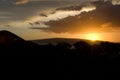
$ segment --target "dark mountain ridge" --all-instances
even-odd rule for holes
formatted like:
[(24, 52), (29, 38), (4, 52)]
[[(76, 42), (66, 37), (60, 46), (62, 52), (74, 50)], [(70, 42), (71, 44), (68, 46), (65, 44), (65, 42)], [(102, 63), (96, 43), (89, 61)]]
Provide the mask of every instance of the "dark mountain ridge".
[[(68, 43), (72, 45), (73, 44), (80, 41), (82, 41), (92, 44), (90, 43), (94, 43), (90, 40), (83, 39), (71, 38), (49, 38), (47, 39), (42, 39), (34, 40), (30, 40), (30, 41), (40, 45), (45, 45), (51, 43), (51, 44), (64, 43), (62, 42), (67, 43)], [(94, 42), (97, 43), (95, 44), (102, 42), (108, 42), (106, 41), (100, 41), (98, 40)]]
[[(97, 44), (91, 45), (87, 43), (90, 41), (86, 40), (74, 39), (58, 38), (39, 40), (30, 41), (26, 41), (18, 36), (8, 31), (1, 31), (0, 34), (0, 56), (41, 56), (45, 58), (45, 59), (40, 62), (46, 63), (45, 64), (49, 62), (55, 64), (51, 67), (53, 70), (54, 65), (57, 65), (56, 66), (56, 71), (61, 72), (67, 71), (78, 72), (88, 70), (90, 69), (91, 72), (91, 68), (96, 71), (95, 68), (99, 66), (102, 66), (102, 68), (98, 70), (100, 71), (107, 71), (108, 66), (114, 71), (115, 68), (116, 70), (119, 69), (118, 65), (116, 64), (120, 64), (120, 45), (119, 43), (115, 43), (99, 41), (98, 40), (99, 44)], [(40, 45), (41, 43), (45, 43), (44, 45)], [(56, 45), (50, 44), (52, 43), (56, 43)], [(113, 66), (111, 65), (115, 65), (113, 70), (112, 68)], [(104, 68), (104, 66), (107, 66), (107, 68)], [(116, 69), (117, 66), (118, 68)], [(46, 69), (45, 67), (44, 69)], [(53, 59), (55, 60), (52, 60)]]
[(8, 45), (18, 42), (24, 42), (25, 40), (14, 34), (8, 31), (4, 30), (2, 31), (0, 31), (0, 45)]
[(55, 44), (63, 42), (72, 44), (78, 41), (81, 41), (83, 39), (79, 39), (67, 38), (51, 38), (47, 39), (43, 39), (33, 40), (30, 41), (36, 43), (40, 45), (49, 44), (50, 43)]

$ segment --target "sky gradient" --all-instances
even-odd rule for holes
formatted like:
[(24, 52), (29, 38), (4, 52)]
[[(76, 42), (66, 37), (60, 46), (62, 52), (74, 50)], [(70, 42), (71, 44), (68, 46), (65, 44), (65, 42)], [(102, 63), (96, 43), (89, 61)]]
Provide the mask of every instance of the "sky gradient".
[(95, 33), (99, 35), (99, 40), (116, 42), (120, 42), (120, 37), (119, 39), (120, 33), (120, 4), (120, 0), (0, 0), (0, 30), (8, 30), (18, 35), (27, 40), (41, 39), (48, 38), (55, 38), (59, 37), (70, 38), (78, 38), (87, 39), (86, 34), (93, 33)]

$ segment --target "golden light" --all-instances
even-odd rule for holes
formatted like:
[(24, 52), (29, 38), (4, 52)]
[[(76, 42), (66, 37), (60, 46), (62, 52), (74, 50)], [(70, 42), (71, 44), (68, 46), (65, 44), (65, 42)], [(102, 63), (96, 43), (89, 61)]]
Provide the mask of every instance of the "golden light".
[(100, 37), (98, 33), (90, 33), (86, 34), (86, 39), (94, 41), (99, 40), (100, 40)]

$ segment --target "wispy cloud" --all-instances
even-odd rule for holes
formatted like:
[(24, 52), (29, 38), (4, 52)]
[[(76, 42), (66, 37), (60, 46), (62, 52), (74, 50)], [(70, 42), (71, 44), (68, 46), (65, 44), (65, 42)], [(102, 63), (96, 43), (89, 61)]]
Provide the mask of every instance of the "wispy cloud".
[(17, 5), (19, 5), (28, 3), (30, 0), (21, 0), (14, 3)]
[(120, 5), (120, 0), (112, 0), (112, 4), (115, 5)]
[(33, 22), (31, 23), (35, 25), (33, 26), (32, 24), (33, 27), (37, 25), (39, 25), (37, 28), (34, 29), (41, 29), (42, 26), (43, 29), (43, 25), (42, 25), (39, 24), (41, 24), (41, 23), (44, 24), (45, 27), (46, 28), (50, 28), (45, 26), (50, 26), (45, 24), (44, 23), (45, 23), (52, 21), (58, 21), (64, 19), (68, 17), (74, 17), (82, 13), (83, 12), (88, 12), (96, 9), (96, 7), (94, 6), (89, 5), (91, 6), (77, 6), (73, 7), (76, 9), (72, 9), (74, 8), (70, 6), (71, 7), (65, 7), (56, 9), (56, 10), (51, 13), (45, 14), (43, 13), (42, 15), (38, 16), (36, 16), (27, 21), (28, 22)]

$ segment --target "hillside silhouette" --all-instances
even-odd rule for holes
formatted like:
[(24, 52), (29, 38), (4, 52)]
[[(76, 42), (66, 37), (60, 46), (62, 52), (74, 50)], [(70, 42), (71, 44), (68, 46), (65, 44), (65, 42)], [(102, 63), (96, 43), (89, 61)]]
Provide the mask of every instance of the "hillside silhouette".
[[(33, 42), (40, 45), (46, 45), (46, 44), (52, 43), (52, 44), (62, 43), (62, 42), (69, 43), (69, 44), (74, 44), (75, 42), (78, 42), (78, 41), (82, 40), (82, 41), (85, 41), (85, 40), (82, 39), (74, 39), (74, 38), (49, 38), (49, 39), (38, 39), (38, 40), (31, 40), (31, 42)], [(86, 41), (87, 41), (87, 40)]]
[(0, 44), (3, 45), (7, 45), (12, 44), (16, 42), (23, 42), (24, 40), (18, 36), (8, 31), (4, 30), (2, 31), (0, 31)]
[[(94, 44), (90, 44), (90, 41), (86, 40), (72, 39), (67, 39), (63, 38), (63, 39), (58, 38), (41, 40), (27, 41), (26, 41), (13, 33), (12, 33), (8, 31), (0, 31), (0, 56), (44, 56), (49, 57), (49, 61), (48, 59), (49, 62), (53, 57), (56, 65), (56, 71), (60, 72), (69, 71), (77, 72), (81, 71), (94, 70), (95, 66), (97, 69), (100, 65), (102, 67), (98, 70), (101, 71), (109, 71), (109, 67), (111, 71), (117, 70), (119, 68), (118, 64), (120, 64), (120, 43), (113, 43), (109, 42), (99, 41), (94, 42)], [(46, 44), (41, 44), (44, 43)], [(106, 66), (108, 67), (105, 67)]]

